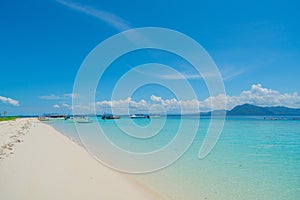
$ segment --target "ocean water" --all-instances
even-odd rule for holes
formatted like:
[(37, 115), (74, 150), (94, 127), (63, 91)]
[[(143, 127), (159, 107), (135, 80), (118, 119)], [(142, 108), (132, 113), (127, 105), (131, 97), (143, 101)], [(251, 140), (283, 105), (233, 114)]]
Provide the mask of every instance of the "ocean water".
[[(265, 120), (261, 117), (227, 118), (221, 135), (215, 147), (205, 159), (198, 159), (199, 150), (211, 119), (205, 118), (200, 120), (195, 139), (190, 147), (181, 158), (171, 165), (155, 172), (131, 176), (169, 199), (180, 200), (214, 199), (231, 200), (251, 199), (274, 200), (295, 200), (300, 199), (300, 121), (288, 119), (282, 120)], [(181, 122), (192, 125), (198, 122), (198, 118), (188, 117), (179, 117), (144, 119), (137, 119), (133, 121), (126, 116), (116, 121), (110, 120), (93, 119), (94, 123), (98, 123), (105, 132), (110, 140), (116, 145), (129, 151), (146, 152), (158, 149), (169, 143), (176, 134)], [(67, 120), (53, 120), (48, 123), (76, 142), (81, 143), (73, 123)], [(90, 140), (97, 150), (93, 129), (87, 130), (85, 139)], [(139, 139), (125, 134), (119, 127), (135, 136), (146, 137), (151, 136), (150, 139)], [(78, 126), (91, 126), (88, 124), (78, 124)], [(192, 131), (187, 128), (186, 132)]]

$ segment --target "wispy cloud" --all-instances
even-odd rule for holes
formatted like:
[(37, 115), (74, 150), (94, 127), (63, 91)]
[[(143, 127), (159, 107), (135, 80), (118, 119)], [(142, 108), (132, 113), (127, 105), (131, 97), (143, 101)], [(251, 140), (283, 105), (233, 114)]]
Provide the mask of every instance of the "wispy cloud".
[(68, 94), (57, 95), (53, 94), (47, 95), (39, 96), (40, 99), (49, 100), (64, 100), (74, 98), (80, 97), (79, 96), (78, 94), (70, 93), (66, 93)]
[(67, 94), (62, 95), (65, 97), (74, 98), (78, 98), (79, 96), (79, 94), (71, 93)]
[(128, 22), (116, 15), (112, 13), (94, 8), (89, 6), (84, 5), (70, 1), (62, 0), (57, 0), (57, 2), (69, 8), (86, 14), (97, 18), (120, 31), (131, 29), (131, 28)]
[(219, 74), (212, 72), (208, 72), (204, 73), (192, 73), (194, 74), (186, 73), (180, 73), (166, 74), (160, 75), (160, 79), (161, 78), (169, 80), (174, 80), (193, 79), (199, 79), (214, 78), (212, 77), (218, 78)]
[(160, 75), (160, 79), (161, 78), (169, 80), (176, 80), (191, 79), (202, 79), (202, 76), (199, 74), (181, 74), (176, 73), (172, 74), (168, 74)]
[(227, 67), (224, 67), (220, 68), (220, 72), (222, 75), (223, 80), (225, 81), (230, 80), (245, 73), (246, 71), (246, 70), (240, 67), (239, 68), (231, 66), (227, 64), (224, 65)]
[[(180, 73), (166, 74), (161, 74), (159, 75), (160, 77), (161, 78), (169, 80), (173, 80), (192, 79), (200, 79), (211, 78), (216, 77), (216, 79), (219, 75), (213, 72), (208, 72), (200, 74), (194, 73), (192, 74), (188, 73), (184, 73), (178, 74)], [(236, 70), (235, 71), (231, 70), (228, 70), (220, 72), (223, 80), (224, 81), (230, 80), (244, 73), (244, 70), (240, 70)]]
[[(165, 66), (164, 65), (160, 66), (160, 65), (156, 63), (152, 63), (151, 67), (146, 67), (134, 68), (134, 71), (145, 76), (150, 76), (154, 78), (164, 79), (165, 80), (187, 80), (219, 78), (220, 77), (220, 75), (223, 80), (223, 81), (230, 80), (246, 72), (245, 71), (245, 70), (231, 67), (221, 68), (223, 69), (219, 71), (219, 73), (214, 70), (208, 70), (199, 72), (191, 67), (193, 66), (181, 65), (175, 62), (173, 65)], [(170, 67), (172, 66), (177, 66), (175, 67)]]
[(230, 80), (244, 73), (244, 71), (240, 70), (235, 72), (234, 72), (230, 74), (222, 74), (222, 77), (224, 81)]
[(62, 104), (57, 104), (53, 105), (53, 108), (58, 108), (56, 109), (61, 108), (65, 108), (72, 109), (70, 105), (66, 103), (60, 103)]
[(7, 103), (12, 105), (15, 106), (19, 106), (20, 105), (18, 100), (13, 99), (8, 97), (0, 96), (0, 101), (4, 102), (2, 103)]
[(49, 100), (57, 100), (61, 99), (61, 97), (53, 94), (49, 95), (39, 96), (40, 99)]
[(210, 76), (216, 76), (212, 73), (207, 73), (203, 75), (202, 75), (198, 73), (191, 73), (190, 71), (186, 70), (183, 72), (176, 71), (175, 69), (167, 66), (168, 67), (161, 67), (157, 65), (154, 65), (150, 67), (152, 68), (134, 68), (134, 71), (145, 76), (150, 76), (154, 78), (156, 78), (168, 80), (175, 80), (194, 79), (202, 79), (203, 76), (207, 77)]

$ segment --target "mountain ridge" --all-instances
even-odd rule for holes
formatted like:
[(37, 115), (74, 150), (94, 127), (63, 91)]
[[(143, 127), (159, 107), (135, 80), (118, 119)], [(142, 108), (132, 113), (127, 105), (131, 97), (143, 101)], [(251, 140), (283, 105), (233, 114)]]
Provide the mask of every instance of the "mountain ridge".
[(238, 105), (233, 108), (234, 109), (228, 110), (215, 110), (208, 112), (201, 112), (200, 115), (205, 116), (209, 116), (213, 113), (216, 115), (218, 115), (225, 112), (227, 114), (225, 115), (234, 116), (300, 116), (300, 109), (298, 108), (291, 108), (283, 106), (268, 106), (264, 107), (246, 103), (247, 104)]

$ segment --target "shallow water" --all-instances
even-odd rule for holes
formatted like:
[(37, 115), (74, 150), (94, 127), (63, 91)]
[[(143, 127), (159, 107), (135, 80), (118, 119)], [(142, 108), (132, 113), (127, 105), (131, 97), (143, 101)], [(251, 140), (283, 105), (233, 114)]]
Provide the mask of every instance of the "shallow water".
[[(178, 160), (170, 166), (155, 172), (141, 175), (132, 175), (137, 179), (163, 195), (171, 199), (228, 199), (232, 200), (239, 199), (268, 199), (273, 200), (280, 199), (300, 199), (300, 121), (294, 120), (266, 120), (259, 118), (227, 118), (221, 136), (212, 152), (205, 158), (201, 160), (198, 157), (199, 149), (203, 141), (210, 119), (201, 119), (195, 140), (185, 154)], [(178, 117), (150, 119), (139, 119), (134, 121), (124, 117), (117, 121), (109, 120), (94, 119), (94, 124), (98, 122), (111, 141), (120, 147), (132, 152), (146, 152), (158, 149), (169, 143), (176, 134), (181, 122), (193, 124), (198, 122), (198, 118), (182, 118)], [(59, 120), (54, 120), (48, 123), (80, 144), (74, 124), (69, 121)], [(98, 148), (93, 129), (87, 129), (84, 138), (91, 141), (93, 148)], [(139, 139), (135, 137), (147, 137), (153, 136), (147, 139)], [(124, 134), (120, 128), (126, 130), (128, 134)], [(91, 126), (87, 124), (77, 124), (81, 126)], [(187, 128), (186, 132), (192, 131)]]

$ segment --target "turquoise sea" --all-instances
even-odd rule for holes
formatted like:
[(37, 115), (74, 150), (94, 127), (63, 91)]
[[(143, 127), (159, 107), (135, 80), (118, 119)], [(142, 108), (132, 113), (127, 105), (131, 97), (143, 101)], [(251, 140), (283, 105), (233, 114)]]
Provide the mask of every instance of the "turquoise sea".
[[(266, 120), (262, 117), (245, 117), (226, 119), (223, 131), (215, 147), (205, 159), (198, 159), (199, 150), (210, 122), (209, 118), (201, 118), (195, 140), (182, 157), (170, 166), (155, 172), (132, 176), (152, 189), (169, 199), (182, 200), (214, 199), (231, 200), (254, 199), (261, 200), (300, 200), (300, 121), (289, 118), (282, 120)], [(137, 139), (124, 134), (114, 120), (102, 120), (98, 118), (93, 118), (94, 123), (99, 123), (108, 136), (116, 145), (131, 151), (148, 152), (164, 146), (173, 138), (176, 133), (181, 121), (193, 124), (199, 119), (194, 117), (176, 117), (145, 119), (137, 119), (133, 121), (126, 116), (118, 120), (119, 126), (124, 126), (128, 130), (136, 131), (135, 126), (142, 127), (142, 131), (134, 134), (147, 135), (163, 124), (164, 126), (157, 135), (151, 137), (151, 141)], [(66, 120), (50, 120), (49, 124), (67, 136), (80, 144), (79, 138), (73, 122)], [(92, 133), (86, 133), (91, 140), (95, 140)], [(89, 124), (78, 124), (78, 126), (89, 126)], [(93, 141), (95, 148), (97, 148), (97, 142)]]

